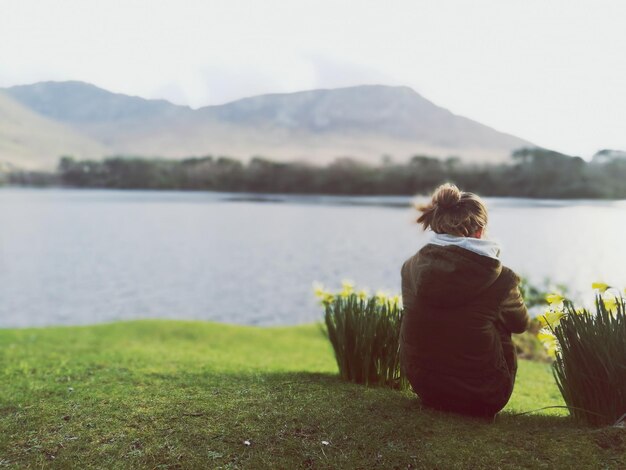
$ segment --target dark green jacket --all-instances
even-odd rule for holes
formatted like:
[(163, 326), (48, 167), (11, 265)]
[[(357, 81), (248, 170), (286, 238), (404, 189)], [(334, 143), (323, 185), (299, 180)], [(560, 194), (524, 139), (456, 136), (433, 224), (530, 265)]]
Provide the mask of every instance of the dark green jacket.
[(503, 266), (500, 261), (457, 246), (443, 246), (428, 244), (404, 263), (401, 270), (404, 311), (401, 332), (401, 363), (415, 391), (425, 401), (464, 402), (471, 408), (488, 409), (495, 413), (505, 405), (511, 394), (517, 364), (509, 334), (525, 332), (529, 323), (529, 317), (519, 289), (520, 278), (511, 270)]

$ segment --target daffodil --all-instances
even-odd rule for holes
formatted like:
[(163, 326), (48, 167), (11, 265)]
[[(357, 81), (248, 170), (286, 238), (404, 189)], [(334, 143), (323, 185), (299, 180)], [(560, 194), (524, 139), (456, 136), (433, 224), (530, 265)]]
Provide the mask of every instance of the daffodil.
[(615, 310), (617, 307), (617, 299), (613, 296), (606, 296), (602, 298), (604, 305), (607, 310)]
[(543, 327), (547, 327), (549, 325), (554, 325), (559, 322), (559, 320), (563, 317), (564, 313), (557, 310), (547, 310), (544, 314), (538, 317), (539, 321)]
[(597, 283), (592, 283), (592, 289), (597, 289), (602, 293), (606, 291), (610, 286), (608, 285), (609, 284), (596, 282)]
[(328, 292), (326, 292), (322, 298), (321, 301), (322, 305), (326, 306), (330, 304), (334, 301), (335, 297), (334, 295)]
[(314, 295), (318, 298), (323, 298), (326, 293), (322, 284), (318, 282), (314, 282), (313, 285)]
[(376, 292), (375, 296), (378, 303), (383, 304), (388, 300), (388, 298), (387, 294), (383, 291), (380, 291), (380, 290)]
[(552, 358), (556, 358), (556, 353), (558, 349), (558, 344), (555, 340), (554, 342), (547, 344), (544, 345), (547, 355)]
[(561, 294), (556, 293), (552, 293), (545, 296), (547, 302), (551, 305), (555, 305), (559, 304), (563, 302), (564, 298)]
[(537, 334), (537, 338), (542, 342), (552, 341), (556, 339), (555, 335), (549, 330), (545, 328), (542, 328)]
[(346, 280), (343, 280), (341, 284), (343, 289), (352, 290), (354, 289), (354, 285), (353, 281), (345, 279)]
[(369, 295), (368, 291), (366, 289), (362, 289), (358, 292), (357, 296), (360, 300), (364, 301), (368, 299)]
[(556, 357), (556, 352), (558, 348), (558, 342), (556, 338), (553, 333), (545, 328), (543, 328), (538, 332), (537, 336), (538, 340), (542, 343), (548, 355), (552, 357)]
[(351, 281), (347, 280), (343, 280), (345, 281), (342, 281), (342, 291), (340, 292), (340, 296), (345, 298), (350, 296), (354, 291), (354, 285)]
[(393, 295), (395, 296), (388, 297), (388, 302), (393, 306), (400, 306), (401, 304), (401, 299), (399, 295)]

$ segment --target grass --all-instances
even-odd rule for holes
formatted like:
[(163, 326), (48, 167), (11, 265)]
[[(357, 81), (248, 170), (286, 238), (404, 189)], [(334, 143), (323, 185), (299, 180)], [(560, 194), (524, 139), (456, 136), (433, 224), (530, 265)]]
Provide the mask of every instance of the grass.
[(315, 325), (266, 329), (199, 322), (161, 321), (138, 321), (87, 327), (0, 330), (0, 466), (24, 468), (279, 468), (452, 468), (626, 468), (626, 430), (614, 428), (588, 428), (577, 425), (558, 409), (516, 417), (514, 413), (562, 403), (548, 364), (520, 361), (519, 380), (510, 404), (494, 424), (421, 409), (419, 401), (411, 392), (361, 386), (339, 380), (331, 346)]

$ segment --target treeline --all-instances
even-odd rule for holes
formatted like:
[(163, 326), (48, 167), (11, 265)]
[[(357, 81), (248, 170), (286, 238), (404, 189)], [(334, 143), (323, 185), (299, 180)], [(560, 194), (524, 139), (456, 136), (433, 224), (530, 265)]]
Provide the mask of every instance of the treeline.
[(340, 158), (325, 167), (296, 162), (284, 163), (257, 157), (245, 164), (232, 158), (211, 156), (178, 160), (111, 157), (101, 161), (81, 160), (65, 157), (61, 159), (56, 173), (26, 172), (11, 172), (6, 177), (8, 183), (27, 185), (56, 185), (81, 188), (157, 189), (202, 190), (244, 192), (361, 195), (410, 195), (428, 192), (442, 182), (449, 181), (464, 189), (486, 196), (509, 196), (543, 198), (626, 198), (626, 157), (595, 159), (591, 162), (544, 149), (524, 148), (513, 152), (510, 164), (466, 165), (456, 158), (441, 159), (418, 155), (401, 164), (386, 160), (379, 165), (370, 165), (347, 158)]

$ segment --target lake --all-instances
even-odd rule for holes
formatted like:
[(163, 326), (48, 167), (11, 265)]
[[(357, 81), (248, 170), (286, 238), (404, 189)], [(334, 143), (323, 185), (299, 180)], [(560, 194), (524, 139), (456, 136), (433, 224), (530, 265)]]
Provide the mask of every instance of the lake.
[[(399, 293), (401, 263), (426, 243), (429, 237), (414, 224), (416, 214), (409, 197), (347, 197), (264, 195), (198, 192), (29, 189), (0, 188), (0, 327), (18, 327), (60, 324), (87, 324), (141, 318), (199, 319), (251, 325), (286, 325), (317, 321), (323, 313), (312, 293), (312, 283), (317, 280), (332, 289), (340, 288), (341, 279), (351, 279), (360, 287)], [(593, 280), (626, 287), (626, 256), (623, 248), (626, 225), (626, 201), (559, 201), (486, 198), (490, 214), (489, 236), (502, 244), (502, 262), (537, 283), (546, 277), (569, 286), (573, 295), (590, 293)]]

